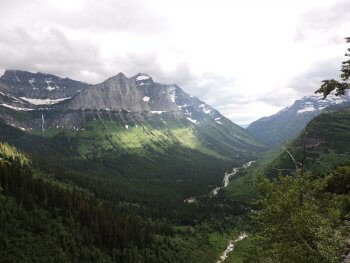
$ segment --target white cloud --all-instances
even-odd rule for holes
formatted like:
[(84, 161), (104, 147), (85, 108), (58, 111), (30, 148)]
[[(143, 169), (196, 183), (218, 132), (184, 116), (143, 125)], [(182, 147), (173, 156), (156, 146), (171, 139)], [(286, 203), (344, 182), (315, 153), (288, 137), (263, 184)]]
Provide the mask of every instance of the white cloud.
[(264, 1), (256, 0), (241, 1), (223, 0), (216, 1), (210, 0), (179, 0), (175, 1), (157, 0), (100, 0), (35, 0), (31, 1), (19, 0), (1, 0), (0, 9), (5, 11), (0, 18), (0, 70), (11, 68), (52, 73), (77, 79), (92, 83), (97, 83), (121, 71), (130, 76), (140, 72), (150, 74), (155, 80), (167, 83), (177, 83), (189, 93), (197, 96), (216, 107), (235, 122), (246, 123), (276, 111), (286, 106), (296, 99), (315, 90), (320, 80), (333, 76), (346, 48), (343, 39), (347, 35), (350, 24), (349, 11), (350, 5), (348, 0), (331, 1), (327, 0), (268, 0)]

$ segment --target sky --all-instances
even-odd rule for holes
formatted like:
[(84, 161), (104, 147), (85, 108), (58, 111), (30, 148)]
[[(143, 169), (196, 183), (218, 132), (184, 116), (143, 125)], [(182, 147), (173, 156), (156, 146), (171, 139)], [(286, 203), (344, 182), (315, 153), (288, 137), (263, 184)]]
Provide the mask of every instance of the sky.
[(320, 85), (323, 79), (338, 78), (340, 66), (347, 48), (344, 38), (350, 35), (350, 0), (344, 0), (171, 0), (12, 0), (0, 0), (0, 75), (7, 69), (14, 69), (48, 73), (96, 84), (118, 73), (122, 72), (131, 77), (140, 72), (151, 75), (156, 82), (177, 84), (188, 93), (198, 97), (238, 124), (245, 125), (261, 117), (270, 115), (293, 103), (296, 99), (313, 93)]

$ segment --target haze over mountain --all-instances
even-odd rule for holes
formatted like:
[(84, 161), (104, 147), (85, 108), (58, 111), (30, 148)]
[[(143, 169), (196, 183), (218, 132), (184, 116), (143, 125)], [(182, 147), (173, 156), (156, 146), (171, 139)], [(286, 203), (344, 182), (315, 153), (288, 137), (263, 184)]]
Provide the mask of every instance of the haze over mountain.
[(331, 106), (346, 107), (350, 105), (350, 95), (349, 93), (344, 96), (338, 97), (333, 94), (324, 99), (322, 95), (316, 95), (306, 96), (294, 102), (291, 106), (287, 107), (273, 115), (259, 119), (250, 124), (247, 128), (248, 132), (266, 144), (272, 146), (277, 146), (285, 143), (293, 139), (297, 136), (302, 129), (308, 124), (308, 122), (318, 115), (324, 110)]

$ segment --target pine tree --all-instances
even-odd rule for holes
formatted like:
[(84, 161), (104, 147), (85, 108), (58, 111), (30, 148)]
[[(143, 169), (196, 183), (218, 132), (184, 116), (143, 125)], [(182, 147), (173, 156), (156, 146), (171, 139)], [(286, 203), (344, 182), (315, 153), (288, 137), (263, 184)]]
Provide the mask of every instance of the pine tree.
[[(315, 93), (323, 93), (324, 97), (327, 97), (331, 92), (335, 90), (335, 95), (339, 96), (340, 95), (344, 95), (346, 90), (350, 88), (349, 78), (350, 80), (350, 59), (347, 60), (343, 62), (342, 61), (341, 73), (340, 77), (342, 81), (338, 81), (334, 79), (326, 80), (324, 80), (322, 85), (321, 86)], [(347, 52), (345, 55), (346, 57), (350, 57), (350, 47), (349, 49), (348, 47)], [(345, 38), (347, 43), (350, 43), (350, 37), (346, 37), (348, 38)]]

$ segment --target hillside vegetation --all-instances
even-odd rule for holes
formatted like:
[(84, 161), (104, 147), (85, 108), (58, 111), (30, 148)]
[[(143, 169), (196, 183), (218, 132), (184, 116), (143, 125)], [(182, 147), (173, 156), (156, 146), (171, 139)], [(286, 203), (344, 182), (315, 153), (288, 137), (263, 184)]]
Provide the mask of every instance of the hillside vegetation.
[(350, 108), (337, 111), (331, 110), (320, 115), (311, 121), (299, 137), (278, 154), (272, 152), (268, 154), (249, 169), (242, 171), (232, 181), (224, 194), (253, 202), (255, 208), (251, 214), (252, 220), (252, 225), (250, 237), (237, 247), (235, 253), (245, 262), (338, 262), (345, 251), (346, 241), (349, 237), (350, 227), (350, 152)]

